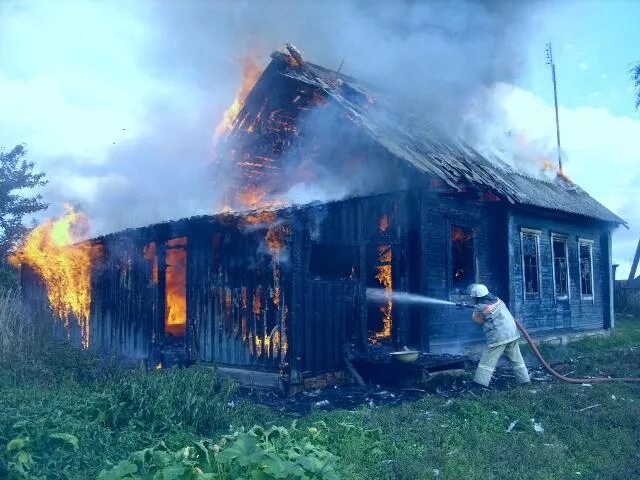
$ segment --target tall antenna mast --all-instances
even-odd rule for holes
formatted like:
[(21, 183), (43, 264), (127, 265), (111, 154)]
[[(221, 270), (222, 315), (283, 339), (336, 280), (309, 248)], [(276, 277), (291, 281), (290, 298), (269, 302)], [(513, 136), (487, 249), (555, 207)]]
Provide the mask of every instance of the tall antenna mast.
[(555, 116), (556, 122), (557, 144), (557, 150), (559, 173), (561, 174), (563, 173), (561, 153), (560, 138), (560, 133), (558, 111), (557, 89), (556, 78), (555, 64), (553, 60), (553, 56), (551, 43), (547, 43), (546, 48), (546, 54), (547, 62), (551, 67), (553, 87), (554, 94)]

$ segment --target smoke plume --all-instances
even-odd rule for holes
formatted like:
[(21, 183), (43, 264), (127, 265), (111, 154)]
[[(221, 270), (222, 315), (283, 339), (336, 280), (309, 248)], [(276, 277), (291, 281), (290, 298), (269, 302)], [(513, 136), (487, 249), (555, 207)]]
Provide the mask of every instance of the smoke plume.
[[(274, 1), (194, 2), (146, 2), (129, 11), (131, 25), (144, 25), (145, 35), (134, 55), (138, 68), (159, 86), (145, 96), (141, 93), (143, 108), (137, 133), (111, 145), (103, 162), (77, 162), (67, 169), (58, 169), (53, 175), (47, 198), (53, 203), (64, 200), (79, 204), (94, 221), (94, 235), (168, 219), (218, 211), (223, 206), (223, 193), (228, 189), (229, 165), (211, 175), (214, 131), (226, 107), (232, 102), (241, 79), (242, 57), (250, 55), (267, 65), (269, 53), (290, 41), (300, 48), (307, 60), (340, 71), (366, 81), (409, 104), (430, 122), (451, 135), (479, 144), (486, 140), (483, 125), (498, 115), (492, 104), (492, 87), (499, 83), (511, 83), (526, 71), (524, 46), (541, 5), (537, 2), (453, 0), (428, 2), (408, 1)], [(286, 198), (290, 201), (301, 202), (343, 197), (351, 192), (350, 183), (319, 174), (315, 183), (295, 182)], [(69, 178), (75, 179), (73, 188), (69, 189)]]

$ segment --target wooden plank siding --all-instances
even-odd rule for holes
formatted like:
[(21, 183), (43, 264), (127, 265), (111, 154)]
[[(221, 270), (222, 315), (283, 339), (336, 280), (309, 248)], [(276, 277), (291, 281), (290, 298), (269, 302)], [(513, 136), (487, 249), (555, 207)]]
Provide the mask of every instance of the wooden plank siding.
[[(452, 293), (451, 236), (451, 225), (465, 226), (472, 229), (476, 272), (475, 281), (485, 284), (501, 298), (508, 298), (505, 260), (507, 249), (505, 216), (505, 208), (502, 202), (484, 202), (470, 196), (466, 199), (443, 196), (436, 196), (426, 191), (423, 196), (421, 215), (422, 256), (421, 291), (424, 295), (447, 300), (459, 300)], [(422, 346), (423, 350), (457, 352), (466, 344), (482, 341), (482, 332), (478, 325), (471, 321), (471, 315), (468, 309), (461, 310), (446, 306), (435, 305), (421, 307), (423, 331), (429, 333), (422, 338)]]
[[(90, 327), (90, 348), (133, 358), (152, 358), (164, 338), (165, 293), (164, 243), (173, 238), (186, 237), (187, 325), (184, 346), (190, 360), (280, 375), (289, 384), (303, 384), (304, 378), (343, 369), (344, 346), (368, 347), (373, 315), (380, 315), (379, 309), (368, 306), (365, 288), (382, 286), (374, 279), (380, 248), (392, 251), (393, 290), (413, 292), (441, 299), (460, 300), (453, 290), (452, 226), (461, 226), (472, 231), (474, 281), (481, 282), (503, 299), (533, 333), (560, 329), (596, 329), (608, 325), (612, 303), (610, 269), (610, 225), (555, 212), (511, 207), (507, 203), (475, 191), (456, 192), (423, 186), (390, 193), (278, 210), (263, 224), (238, 214), (201, 217), (123, 232), (102, 239), (103, 254), (93, 270)], [(470, 311), (444, 306), (416, 306), (393, 303), (391, 337), (382, 341), (393, 348), (412, 346), (424, 351), (453, 353), (483, 339), (481, 328), (470, 320)], [(540, 272), (542, 295), (539, 299), (524, 299), (520, 234), (522, 228), (540, 230)], [(554, 299), (551, 233), (566, 235), (568, 242), (570, 297), (566, 302)], [(579, 288), (578, 238), (592, 240), (594, 300), (581, 299)], [(327, 256), (327, 262), (342, 255), (353, 262), (352, 275), (324, 278), (311, 268), (313, 248)], [(42, 308), (45, 292), (35, 273), (24, 267), (22, 278), (24, 296)], [(282, 247), (276, 259), (266, 240), (272, 227), (280, 228)], [(143, 251), (152, 241), (156, 244), (157, 270)]]
[[(510, 305), (515, 316), (522, 320), (526, 328), (532, 332), (545, 331), (556, 329), (569, 329), (582, 330), (603, 328), (608, 320), (611, 301), (611, 291), (610, 287), (611, 269), (609, 258), (609, 229), (606, 224), (570, 216), (518, 209), (512, 212), (509, 222), (509, 237), (512, 243), (510, 278), (513, 289)], [(522, 250), (520, 240), (520, 233), (523, 228), (539, 230), (539, 256), (541, 287), (542, 292), (539, 298), (525, 298), (522, 267)], [(569, 280), (569, 298), (565, 300), (555, 299), (551, 235), (556, 233), (567, 237)], [(580, 288), (580, 275), (578, 259), (578, 239), (593, 240), (592, 253), (594, 290), (592, 299), (582, 299)]]
[(151, 341), (154, 324), (155, 303), (157, 299), (156, 288), (152, 281), (151, 265), (144, 259), (142, 245), (128, 238), (107, 242), (103, 246), (103, 255), (96, 262), (92, 279), (92, 292), (89, 346), (94, 349), (111, 354), (121, 355), (133, 359), (140, 359), (148, 357), (151, 351)]
[(213, 228), (194, 232), (189, 243), (187, 276), (188, 284), (188, 323), (194, 360), (217, 363), (221, 365), (274, 371), (279, 372), (286, 361), (286, 347), (282, 348), (282, 321), (286, 329), (287, 314), (291, 291), (290, 268), (283, 263), (279, 266), (279, 303), (275, 305), (274, 266), (272, 256), (263, 244), (266, 230), (262, 227), (249, 232), (243, 231), (243, 225), (219, 225)]

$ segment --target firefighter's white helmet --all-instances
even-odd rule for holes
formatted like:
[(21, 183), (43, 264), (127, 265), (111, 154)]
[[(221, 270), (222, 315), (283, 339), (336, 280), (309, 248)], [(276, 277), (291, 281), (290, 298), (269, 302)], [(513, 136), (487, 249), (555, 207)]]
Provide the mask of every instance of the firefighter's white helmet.
[(489, 290), (488, 289), (485, 285), (481, 284), (471, 284), (469, 287), (469, 295), (472, 297), (476, 298), (480, 298), (485, 296), (489, 294)]

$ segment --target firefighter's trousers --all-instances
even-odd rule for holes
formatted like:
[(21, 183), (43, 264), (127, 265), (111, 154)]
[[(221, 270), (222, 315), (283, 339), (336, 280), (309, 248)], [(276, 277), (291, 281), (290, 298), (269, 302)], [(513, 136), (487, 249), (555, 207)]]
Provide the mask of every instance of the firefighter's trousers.
[(497, 363), (503, 353), (507, 356), (514, 371), (515, 376), (518, 382), (522, 383), (526, 383), (530, 381), (528, 371), (521, 354), (517, 339), (508, 343), (492, 347), (486, 347), (482, 355), (473, 379), (475, 382), (484, 386), (488, 386), (490, 382)]

